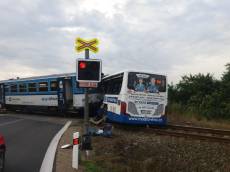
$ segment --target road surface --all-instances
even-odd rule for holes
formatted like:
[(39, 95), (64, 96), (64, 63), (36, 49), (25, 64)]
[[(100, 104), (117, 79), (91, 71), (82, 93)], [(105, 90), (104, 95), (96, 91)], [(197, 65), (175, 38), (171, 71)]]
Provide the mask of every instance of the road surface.
[(50, 142), (57, 132), (62, 128), (63, 124), (59, 123), (48, 122), (44, 120), (38, 120), (31, 118), (30, 119), (17, 116), (13, 116), (1, 115), (0, 118), (0, 132), (5, 138), (7, 151), (6, 149), (6, 157), (5, 172), (39, 172), (45, 154)]

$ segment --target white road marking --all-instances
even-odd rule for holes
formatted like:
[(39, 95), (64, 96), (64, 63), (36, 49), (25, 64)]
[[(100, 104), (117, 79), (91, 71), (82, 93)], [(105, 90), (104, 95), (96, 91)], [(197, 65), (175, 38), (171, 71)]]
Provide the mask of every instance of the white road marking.
[(16, 123), (24, 120), (25, 119), (18, 119), (16, 120), (7, 122), (0, 124), (0, 128), (2, 126), (4, 126)]
[(62, 129), (60, 130), (59, 131), (54, 137), (50, 143), (44, 158), (40, 169), (40, 172), (52, 172), (53, 170), (53, 166), (55, 158), (56, 152), (57, 147), (59, 142), (61, 138), (61, 137), (68, 128), (71, 125), (72, 121), (68, 121)]

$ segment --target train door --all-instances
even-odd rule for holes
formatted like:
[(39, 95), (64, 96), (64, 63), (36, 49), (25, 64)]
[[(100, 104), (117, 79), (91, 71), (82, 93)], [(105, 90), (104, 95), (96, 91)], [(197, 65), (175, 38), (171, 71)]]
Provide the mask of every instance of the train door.
[(58, 85), (57, 93), (58, 99), (58, 110), (62, 112), (66, 111), (66, 106), (65, 91), (65, 83), (64, 85), (65, 81), (64, 78), (59, 78), (57, 79)]
[(67, 77), (63, 78), (58, 78), (58, 87), (57, 91), (58, 97), (58, 107), (61, 112), (63, 112), (67, 110), (67, 109), (71, 109), (73, 106), (73, 98), (72, 85), (72, 81), (71, 77)]
[(72, 78), (70, 77), (66, 78), (65, 77), (64, 83), (65, 91), (66, 107), (69, 109), (73, 108), (73, 93), (72, 89), (73, 91)]
[(0, 109), (4, 106), (5, 102), (5, 98), (4, 89), (4, 84), (0, 84)]

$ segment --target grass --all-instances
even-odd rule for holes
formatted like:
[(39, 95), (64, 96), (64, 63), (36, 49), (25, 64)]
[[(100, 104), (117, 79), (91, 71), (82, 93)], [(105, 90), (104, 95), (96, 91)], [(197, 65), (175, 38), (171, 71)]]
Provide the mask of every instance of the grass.
[(209, 118), (209, 119), (205, 117), (191, 111), (189, 111), (181, 106), (182, 105), (174, 104), (169, 107), (168, 120), (169, 122), (178, 123), (189, 123), (200, 126), (204, 127), (217, 128), (230, 129), (230, 120), (222, 119)]
[(104, 170), (95, 163), (91, 161), (85, 161), (84, 160), (83, 165), (85, 168), (86, 172), (103, 172)]

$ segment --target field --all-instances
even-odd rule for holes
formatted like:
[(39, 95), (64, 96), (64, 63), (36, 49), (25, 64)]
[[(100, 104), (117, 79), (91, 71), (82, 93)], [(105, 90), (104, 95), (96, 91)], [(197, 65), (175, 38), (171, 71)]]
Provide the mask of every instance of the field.
[[(146, 132), (146, 128), (121, 127), (114, 125), (112, 138), (107, 138), (99, 136), (93, 137), (93, 149), (90, 157), (87, 161), (82, 159), (80, 171), (105, 172), (149, 172), (160, 171), (164, 172), (171, 171), (169, 172), (188, 171), (203, 171), (201, 172), (210, 171), (230, 171), (230, 149), (229, 144), (218, 143), (212, 142), (166, 136), (160, 136), (150, 132)], [(181, 118), (180, 122), (185, 122), (191, 125), (191, 124), (196, 123), (197, 125), (217, 127), (218, 126), (223, 128), (228, 127), (228, 123), (225, 124), (216, 122), (199, 120), (195, 118), (189, 118), (187, 117), (183, 119)], [(81, 123), (77, 123), (69, 129), (69, 130), (63, 137), (60, 144), (65, 144), (67, 139), (71, 143), (71, 135), (73, 131), (80, 130), (78, 126)], [(65, 159), (71, 160), (71, 149), (67, 150), (62, 150), (58, 149), (57, 162), (64, 161), (59, 159), (60, 155), (64, 155)], [(63, 167), (67, 169), (71, 170), (71, 163), (67, 162)], [(171, 122), (175, 122), (176, 116), (169, 118)], [(60, 164), (57, 168), (57, 171), (61, 171)]]

